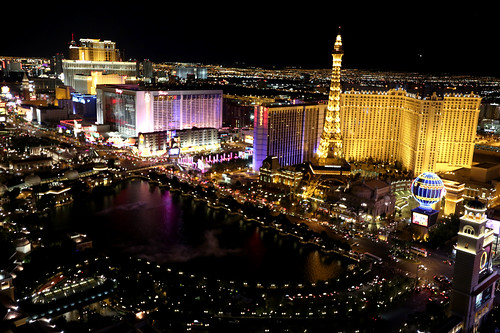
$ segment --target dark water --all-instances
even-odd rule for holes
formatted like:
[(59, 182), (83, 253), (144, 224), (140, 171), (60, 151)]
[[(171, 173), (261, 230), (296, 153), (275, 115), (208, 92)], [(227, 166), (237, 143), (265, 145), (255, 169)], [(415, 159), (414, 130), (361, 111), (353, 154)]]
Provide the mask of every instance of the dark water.
[(195, 272), (227, 278), (242, 279), (250, 281), (285, 282), (312, 282), (334, 278), (344, 271), (347, 264), (338, 257), (325, 256), (316, 251), (297, 244), (293, 239), (284, 238), (255, 224), (242, 220), (238, 214), (228, 214), (225, 210), (210, 208), (205, 203), (175, 192), (164, 191), (143, 181), (134, 181), (118, 186), (115, 194), (98, 197), (91, 201), (57, 208), (56, 216), (53, 220), (55, 228), (61, 230), (75, 230), (86, 233), (93, 241), (94, 248), (111, 254), (115, 252), (124, 253), (144, 258), (160, 263), (170, 263)]

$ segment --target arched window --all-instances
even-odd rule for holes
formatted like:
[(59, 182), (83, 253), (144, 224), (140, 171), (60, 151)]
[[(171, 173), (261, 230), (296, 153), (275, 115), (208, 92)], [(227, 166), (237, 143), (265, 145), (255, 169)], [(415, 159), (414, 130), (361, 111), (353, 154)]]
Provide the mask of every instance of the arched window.
[(463, 233), (471, 235), (474, 235), (475, 231), (474, 232), (474, 228), (469, 225), (465, 225), (463, 228)]

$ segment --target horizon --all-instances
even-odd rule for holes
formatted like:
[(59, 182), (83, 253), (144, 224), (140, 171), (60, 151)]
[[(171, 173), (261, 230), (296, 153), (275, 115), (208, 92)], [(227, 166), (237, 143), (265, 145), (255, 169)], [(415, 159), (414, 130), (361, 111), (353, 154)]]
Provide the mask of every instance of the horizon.
[[(232, 64), (224, 63), (207, 63), (200, 61), (171, 60), (159, 61), (152, 61), (147, 58), (143, 60), (134, 59), (122, 60), (124, 62), (141, 62), (145, 60), (149, 60), (155, 64), (190, 64), (204, 66), (220, 66), (228, 68), (238, 68), (242, 69), (249, 68), (272, 70), (296, 69), (299, 70), (331, 70), (331, 67), (315, 67), (308, 65), (280, 64), (254, 64), (242, 62), (237, 62)], [(453, 76), (465, 76), (489, 78), (495, 78), (500, 79), (500, 75), (496, 75), (483, 73), (470, 73), (455, 71), (440, 71), (436, 70), (428, 71), (421, 71), (414, 69), (406, 69), (402, 68), (396, 69), (387, 68), (351, 67), (347, 67), (343, 65), (341, 70), (363, 71), (377, 73), (375, 72), (399, 73), (420, 75)], [(37, 59), (50, 60), (53, 56), (39, 56), (33, 55), (29, 56), (17, 55), (0, 55), (0, 59), (5, 59), (9, 58), (16, 59)]]
[(399, 4), (395, 6), (375, 4), (354, 5), (329, 3), (320, 5), (313, 2), (301, 7), (256, 2), (242, 10), (214, 3), (205, 3), (189, 6), (182, 4), (159, 4), (134, 11), (127, 7), (103, 1), (96, 10), (69, 7), (55, 1), (48, 17), (58, 21), (55, 25), (42, 25), (40, 30), (34, 30), (30, 22), (19, 24), (19, 17), (13, 14), (18, 10), (17, 6), (6, 3), (5, 27), (16, 27), (0, 42), (0, 54), (51, 57), (58, 53), (67, 54), (71, 39), (90, 38), (113, 41), (124, 55), (123, 59), (150, 60), (155, 63), (174, 62), (213, 64), (245, 64), (249, 66), (274, 67), (331, 68), (331, 52), (340, 26), (344, 52), (342, 67), (365, 70), (434, 73), (455, 73), (466, 75), (500, 77), (497, 55), (500, 46), (495, 37), (500, 31), (492, 10), (485, 7), (465, 8), (436, 3), (428, 6), (421, 2), (417, 8)]

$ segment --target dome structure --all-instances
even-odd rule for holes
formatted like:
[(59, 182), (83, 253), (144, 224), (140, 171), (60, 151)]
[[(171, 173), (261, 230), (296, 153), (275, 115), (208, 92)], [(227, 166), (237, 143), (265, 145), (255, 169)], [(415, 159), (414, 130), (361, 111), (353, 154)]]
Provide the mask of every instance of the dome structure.
[(351, 193), (356, 196), (361, 198), (368, 199), (372, 196), (372, 191), (369, 187), (365, 185), (364, 180), (363, 182), (356, 184), (351, 187)]
[(431, 209), (431, 206), (441, 200), (445, 193), (445, 189), (443, 181), (439, 178), (436, 174), (428, 172), (424, 172), (414, 179), (411, 186), (411, 192), (416, 201), (420, 204), (421, 207), (427, 209)]
[(93, 170), (98, 171), (104, 171), (108, 169), (106, 164), (101, 162), (99, 162), (94, 164)]
[(64, 177), (67, 178), (69, 180), (74, 180), (78, 178), (79, 176), (79, 175), (78, 171), (71, 169), (66, 171), (65, 170)]
[(480, 201), (478, 197), (475, 197), (475, 199), (471, 200), (464, 205), (465, 211), (464, 217), (465, 217), (472, 220), (480, 221), (483, 219), (487, 218), (486, 215), (486, 205)]
[(1, 196), (6, 192), (8, 191), (8, 187), (4, 184), (0, 184), (0, 196)]
[(25, 183), (31, 186), (38, 185), (41, 183), (41, 179), (38, 175), (32, 174), (29, 175), (24, 179)]
[(471, 200), (465, 204), (465, 208), (468, 209), (479, 211), (487, 210), (485, 204), (480, 201), (479, 200), (476, 196), (474, 200)]

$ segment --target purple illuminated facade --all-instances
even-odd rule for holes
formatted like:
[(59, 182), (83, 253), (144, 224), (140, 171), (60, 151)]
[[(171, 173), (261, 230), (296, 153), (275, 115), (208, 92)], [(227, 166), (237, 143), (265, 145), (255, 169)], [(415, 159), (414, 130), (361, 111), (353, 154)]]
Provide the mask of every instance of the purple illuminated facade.
[(223, 98), (221, 90), (161, 90), (145, 89), (136, 85), (102, 85), (97, 88), (97, 124), (109, 124), (111, 130), (119, 133), (125, 137), (136, 137), (141, 133), (188, 129), (195, 127), (202, 128), (220, 128), (222, 124), (222, 104)]
[(311, 160), (318, 145), (323, 126), (324, 116), (326, 108), (326, 104), (313, 104), (277, 105), (259, 106), (255, 107), (254, 116), (254, 136), (253, 169), (258, 171), (262, 164), (263, 160), (269, 156), (276, 156), (281, 167), (289, 165), (294, 165), (303, 163)]

